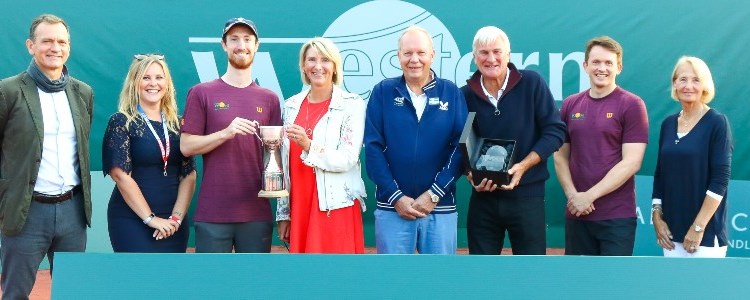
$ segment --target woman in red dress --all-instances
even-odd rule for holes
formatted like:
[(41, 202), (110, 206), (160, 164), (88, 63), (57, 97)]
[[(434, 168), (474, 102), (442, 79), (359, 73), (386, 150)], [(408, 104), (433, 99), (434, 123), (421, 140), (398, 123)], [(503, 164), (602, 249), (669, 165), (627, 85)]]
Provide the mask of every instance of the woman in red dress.
[(358, 95), (340, 89), (343, 77), (340, 53), (330, 40), (323, 38), (314, 38), (303, 45), (300, 54), (301, 78), (310, 88), (286, 100), (283, 118), (288, 139), (284, 140), (282, 147), (282, 158), (290, 194), (289, 199), (279, 199), (277, 206), (278, 235), (281, 239), (290, 243), (290, 253), (364, 253), (362, 213), (365, 209), (364, 199), (366, 194), (362, 178), (359, 158), (363, 140), (366, 102)]

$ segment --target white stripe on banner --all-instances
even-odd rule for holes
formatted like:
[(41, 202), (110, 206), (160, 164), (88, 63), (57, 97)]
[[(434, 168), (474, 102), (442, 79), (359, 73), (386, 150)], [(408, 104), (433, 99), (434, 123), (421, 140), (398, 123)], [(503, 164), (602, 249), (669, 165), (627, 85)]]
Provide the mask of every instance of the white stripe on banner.
[[(312, 38), (260, 38), (260, 43), (275, 44), (303, 44)], [(189, 37), (189, 43), (221, 43), (221, 38), (197, 37)]]

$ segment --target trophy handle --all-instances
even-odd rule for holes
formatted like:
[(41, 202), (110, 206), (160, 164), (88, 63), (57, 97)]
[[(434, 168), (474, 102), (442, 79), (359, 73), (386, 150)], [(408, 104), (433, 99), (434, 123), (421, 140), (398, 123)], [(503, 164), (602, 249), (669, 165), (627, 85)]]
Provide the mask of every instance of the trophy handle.
[(263, 144), (263, 140), (258, 134), (256, 129), (256, 133), (255, 131), (254, 134), (258, 139), (261, 143), (262, 144)]

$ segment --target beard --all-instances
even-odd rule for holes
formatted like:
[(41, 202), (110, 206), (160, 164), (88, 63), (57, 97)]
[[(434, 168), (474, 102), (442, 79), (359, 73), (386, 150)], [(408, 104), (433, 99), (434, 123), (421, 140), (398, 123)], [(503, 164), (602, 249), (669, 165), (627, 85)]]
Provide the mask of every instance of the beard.
[(230, 55), (228, 60), (229, 60), (230, 65), (236, 69), (244, 70), (249, 68), (252, 64), (254, 60), (254, 53), (250, 58), (249, 60), (244, 60), (236, 57), (232, 55)]

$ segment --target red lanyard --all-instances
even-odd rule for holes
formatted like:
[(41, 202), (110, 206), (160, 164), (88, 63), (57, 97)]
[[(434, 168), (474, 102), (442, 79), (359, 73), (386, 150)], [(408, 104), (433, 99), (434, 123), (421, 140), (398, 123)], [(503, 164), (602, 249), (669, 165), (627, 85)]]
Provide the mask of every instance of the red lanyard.
[(170, 151), (170, 142), (169, 135), (163, 112), (161, 114), (161, 120), (165, 139), (166, 145), (166, 150), (162, 143), (161, 139), (156, 132), (154, 128), (151, 124), (145, 113), (140, 106), (138, 108), (141, 116), (154, 136), (159, 146), (163, 162), (163, 175), (167, 177), (167, 165), (169, 157)]

